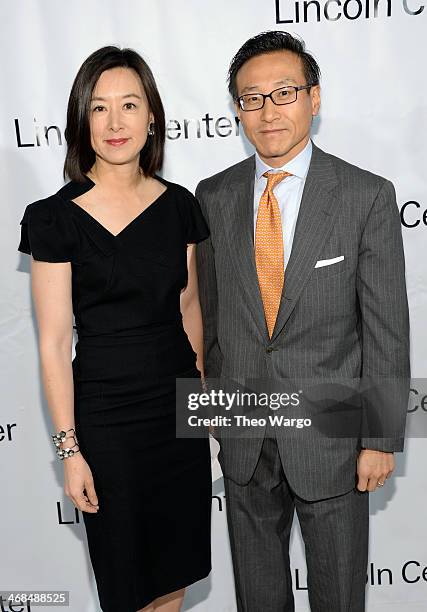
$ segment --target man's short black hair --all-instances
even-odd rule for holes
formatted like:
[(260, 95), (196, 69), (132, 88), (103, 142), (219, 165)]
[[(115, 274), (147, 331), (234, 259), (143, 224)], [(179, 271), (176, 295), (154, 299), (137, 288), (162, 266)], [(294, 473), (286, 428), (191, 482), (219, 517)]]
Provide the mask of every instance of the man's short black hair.
[(280, 31), (267, 31), (259, 34), (246, 41), (233, 58), (230, 65), (228, 73), (228, 87), (233, 100), (237, 100), (238, 95), (236, 83), (236, 76), (241, 67), (250, 59), (259, 55), (284, 50), (292, 52), (299, 56), (302, 61), (306, 84), (318, 85), (320, 78), (320, 69), (316, 61), (312, 55), (306, 51), (304, 41), (286, 32)]

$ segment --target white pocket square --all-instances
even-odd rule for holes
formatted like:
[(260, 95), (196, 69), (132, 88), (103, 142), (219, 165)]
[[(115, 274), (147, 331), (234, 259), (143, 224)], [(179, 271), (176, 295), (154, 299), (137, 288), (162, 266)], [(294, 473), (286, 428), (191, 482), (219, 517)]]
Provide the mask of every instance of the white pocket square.
[(339, 256), (331, 259), (319, 260), (318, 260), (314, 268), (318, 268), (331, 265), (339, 262), (344, 260), (344, 256)]

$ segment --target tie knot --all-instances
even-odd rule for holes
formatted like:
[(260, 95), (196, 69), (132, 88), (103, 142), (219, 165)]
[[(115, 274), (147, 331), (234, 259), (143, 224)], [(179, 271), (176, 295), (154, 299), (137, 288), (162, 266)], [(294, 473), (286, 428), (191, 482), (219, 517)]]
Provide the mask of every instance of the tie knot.
[(264, 172), (263, 176), (267, 178), (267, 188), (269, 191), (273, 189), (278, 183), (288, 176), (291, 176), (291, 173), (285, 171), (275, 172), (269, 172)]

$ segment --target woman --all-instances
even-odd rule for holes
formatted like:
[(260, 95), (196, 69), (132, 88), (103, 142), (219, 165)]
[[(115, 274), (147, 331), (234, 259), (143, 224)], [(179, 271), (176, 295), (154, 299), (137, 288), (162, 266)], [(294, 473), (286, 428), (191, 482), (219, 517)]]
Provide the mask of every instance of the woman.
[[(72, 180), (54, 195), (27, 206), (22, 221), (20, 251), (32, 254), (32, 287), (40, 335), (40, 353), (45, 391), (57, 435), (53, 436), (60, 458), (64, 460), (65, 492), (83, 513), (102, 611), (107, 612), (180, 611), (184, 587), (210, 574), (210, 523), (211, 481), (208, 439), (177, 439), (175, 432), (175, 385), (177, 377), (199, 377), (194, 350), (201, 356), (202, 340), (200, 307), (198, 299), (194, 244), (207, 237), (208, 231), (196, 200), (186, 189), (156, 176), (162, 164), (165, 133), (164, 111), (152, 73), (142, 58), (135, 51), (109, 46), (96, 51), (81, 65), (70, 94), (66, 127), (67, 151), (64, 173)], [(73, 312), (78, 336), (75, 359), (71, 361)]]

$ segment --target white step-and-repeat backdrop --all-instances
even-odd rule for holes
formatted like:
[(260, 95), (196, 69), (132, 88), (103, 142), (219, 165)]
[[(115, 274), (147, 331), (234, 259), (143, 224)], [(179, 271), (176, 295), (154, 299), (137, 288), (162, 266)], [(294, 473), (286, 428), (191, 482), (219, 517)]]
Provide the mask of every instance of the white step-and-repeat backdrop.
[[(16, 0), (2, 3), (0, 24), (1, 74), (0, 105), (2, 201), (0, 230), (1, 300), (0, 328), (2, 389), (0, 415), (0, 590), (70, 590), (70, 612), (95, 612), (99, 609), (86, 547), (83, 520), (62, 492), (62, 466), (54, 455), (49, 435), (52, 429), (39, 378), (35, 320), (30, 293), (29, 258), (17, 252), (20, 218), (27, 203), (56, 191), (61, 184), (64, 144), (65, 111), (69, 91), (79, 65), (94, 50), (108, 43), (133, 47), (145, 56), (156, 77), (167, 113), (167, 153), (163, 176), (194, 189), (198, 181), (252, 153), (239, 128), (226, 88), (226, 72), (231, 57), (247, 38), (263, 30), (282, 29), (301, 35), (321, 65), (323, 98), (320, 119), (315, 122), (313, 140), (322, 148), (392, 180), (397, 189), (405, 246), (412, 332), (411, 356), (413, 376), (421, 379), (427, 373), (427, 271), (426, 267), (427, 207), (426, 167), (427, 95), (425, 64), (427, 53), (427, 0), (120, 0)], [(426, 447), (424, 437), (407, 441), (405, 453), (398, 456), (396, 476), (380, 491), (371, 496), (371, 537), (368, 573), (368, 611), (427, 611)], [(213, 575), (188, 590), (184, 609), (194, 612), (231, 612), (236, 611), (226, 525), (223, 484), (221, 478), (213, 484)], [(293, 577), (298, 611), (308, 611), (304, 554), (297, 523), (292, 536)], [(427, 419), (427, 400), (420, 379), (413, 390), (413, 412)], [(19, 610), (23, 608), (0, 603), (0, 610)]]

